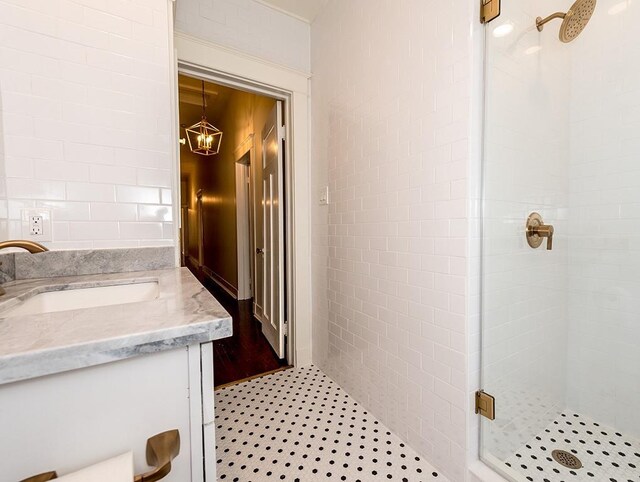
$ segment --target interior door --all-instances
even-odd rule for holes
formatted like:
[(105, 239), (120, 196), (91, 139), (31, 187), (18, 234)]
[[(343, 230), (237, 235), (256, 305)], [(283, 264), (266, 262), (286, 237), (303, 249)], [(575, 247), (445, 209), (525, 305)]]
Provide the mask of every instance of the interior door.
[(282, 118), (282, 103), (278, 101), (272, 110), (262, 131), (262, 197), (261, 201), (262, 219), (261, 225), (263, 246), (257, 246), (257, 262), (260, 266), (262, 275), (258, 282), (262, 283), (261, 289), (256, 289), (257, 296), (261, 295), (261, 299), (256, 302), (262, 306), (260, 319), (263, 333), (279, 357), (285, 358), (284, 279), (284, 217), (282, 201), (283, 187), (283, 152), (284, 130)]

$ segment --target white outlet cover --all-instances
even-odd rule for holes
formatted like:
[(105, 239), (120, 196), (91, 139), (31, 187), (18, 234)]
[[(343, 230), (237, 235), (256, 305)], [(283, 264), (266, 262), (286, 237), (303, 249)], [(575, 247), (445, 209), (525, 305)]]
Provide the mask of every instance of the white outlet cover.
[[(22, 239), (38, 242), (48, 242), (52, 241), (52, 234), (51, 211), (50, 209), (42, 208), (30, 208), (21, 210), (21, 223)], [(38, 235), (31, 235), (31, 225), (30, 221), (33, 216), (40, 216), (42, 219), (42, 234)]]

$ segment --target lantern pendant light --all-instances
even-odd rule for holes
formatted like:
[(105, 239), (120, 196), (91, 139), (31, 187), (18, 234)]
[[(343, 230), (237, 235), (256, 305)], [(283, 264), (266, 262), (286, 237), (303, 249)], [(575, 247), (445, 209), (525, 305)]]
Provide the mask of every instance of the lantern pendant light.
[(222, 139), (222, 132), (207, 121), (206, 112), (205, 87), (204, 81), (202, 81), (202, 117), (199, 122), (186, 129), (188, 143), (191, 151), (197, 154), (205, 156), (211, 156), (219, 153)]

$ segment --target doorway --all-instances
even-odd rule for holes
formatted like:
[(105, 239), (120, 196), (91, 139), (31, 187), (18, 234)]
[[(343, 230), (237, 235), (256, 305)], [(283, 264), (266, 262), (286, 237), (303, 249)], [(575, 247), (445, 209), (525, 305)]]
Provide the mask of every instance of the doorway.
[(233, 317), (233, 336), (214, 343), (214, 359), (215, 381), (217, 386), (236, 382), (288, 366), (287, 333), (288, 327), (284, 293), (287, 287), (285, 272), (285, 219), (286, 213), (284, 163), (285, 144), (284, 101), (260, 93), (240, 89), (180, 72), (178, 79), (180, 132), (180, 184), (182, 188), (181, 251), (183, 262)]

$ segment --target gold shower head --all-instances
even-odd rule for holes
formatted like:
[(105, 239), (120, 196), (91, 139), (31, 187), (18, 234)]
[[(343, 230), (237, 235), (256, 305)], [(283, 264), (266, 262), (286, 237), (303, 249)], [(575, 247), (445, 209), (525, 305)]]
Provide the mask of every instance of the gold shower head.
[(554, 19), (559, 18), (564, 19), (560, 28), (559, 38), (562, 42), (567, 43), (577, 38), (586, 26), (595, 11), (597, 0), (577, 0), (566, 13), (561, 12), (555, 13), (545, 18), (537, 17), (536, 22), (538, 31), (542, 31), (545, 24)]

